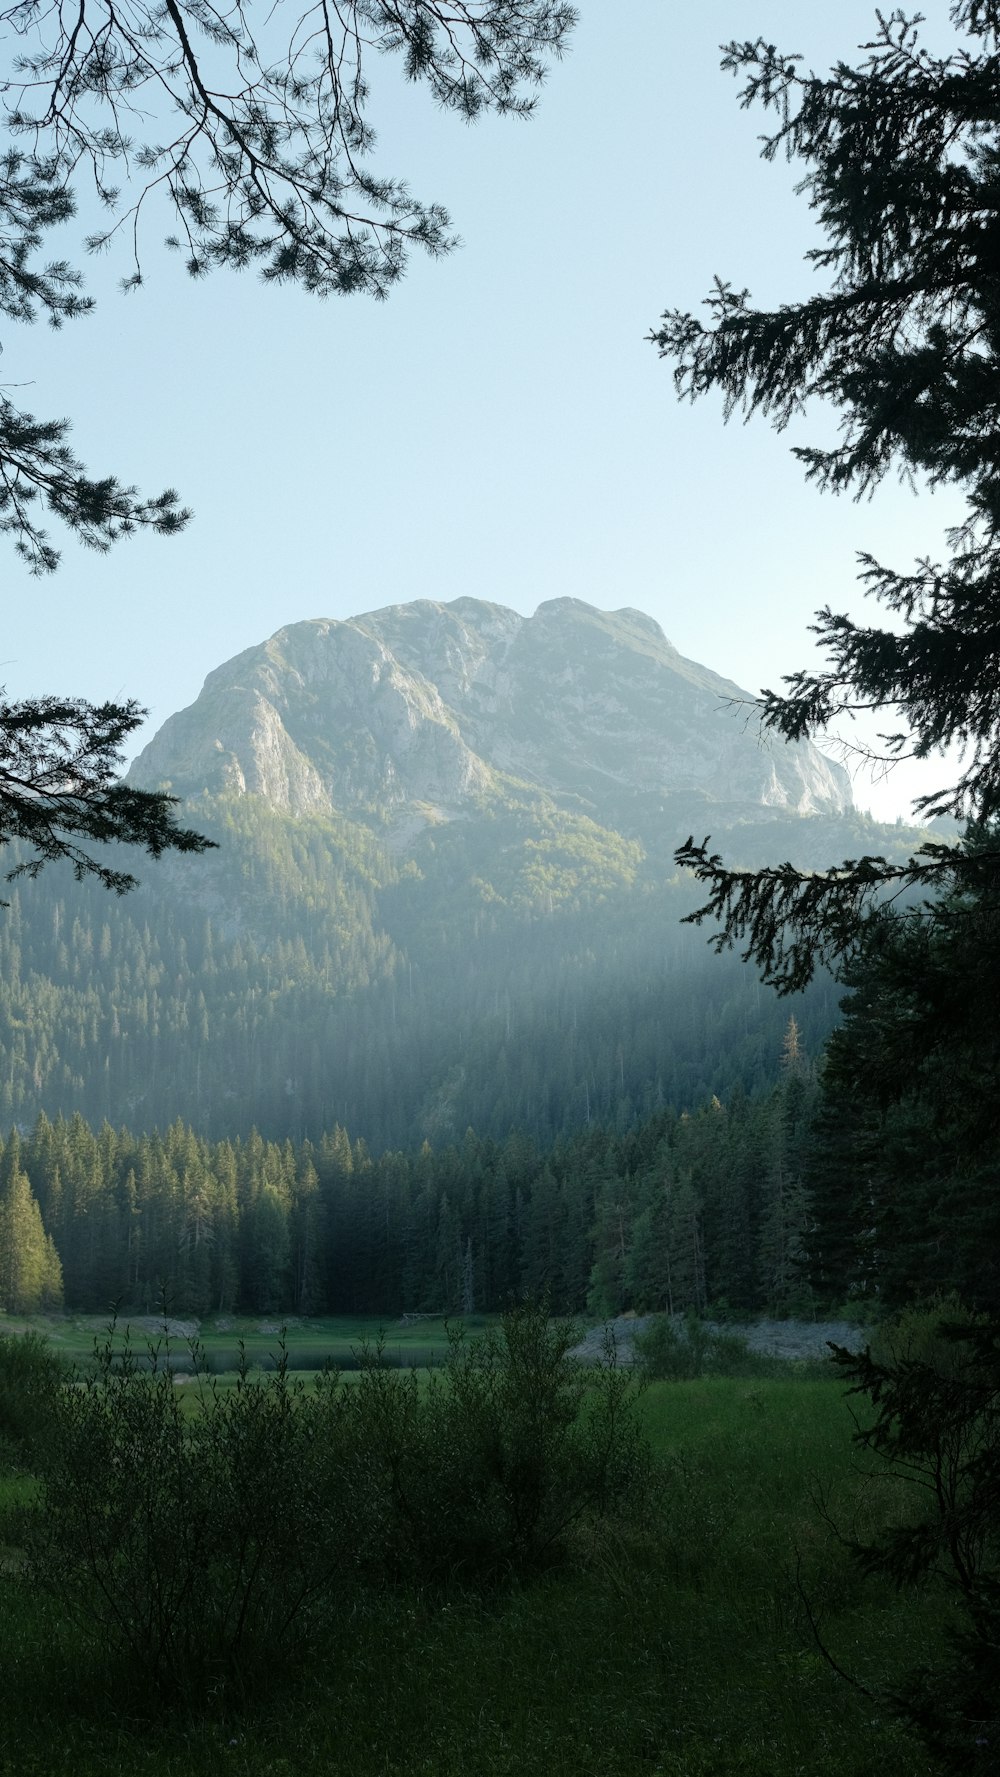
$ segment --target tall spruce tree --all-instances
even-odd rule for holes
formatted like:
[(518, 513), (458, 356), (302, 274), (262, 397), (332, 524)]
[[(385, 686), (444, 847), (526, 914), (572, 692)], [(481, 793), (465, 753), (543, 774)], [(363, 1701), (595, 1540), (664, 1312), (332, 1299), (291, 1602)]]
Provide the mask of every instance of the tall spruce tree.
[[(791, 740), (818, 732), (843, 713), (887, 712), (886, 759), (960, 749), (955, 782), (917, 802), (923, 815), (948, 814), (971, 822), (961, 846), (929, 845), (900, 867), (866, 856), (810, 878), (786, 864), (758, 873), (735, 872), (693, 836), (677, 854), (709, 889), (696, 919), (718, 918), (717, 947), (739, 943), (781, 991), (802, 986), (821, 960), (841, 965), (855, 991), (847, 1034), (832, 1046), (830, 1080), (847, 1099), (856, 1137), (833, 1167), (837, 1206), (851, 1215), (854, 1250), (836, 1224), (818, 1268), (827, 1288), (847, 1273), (896, 1299), (954, 1282), (997, 1314), (996, 999), (1000, 889), (1000, 142), (1000, 0), (954, 0), (949, 15), (967, 40), (951, 57), (932, 56), (919, 42), (919, 15), (881, 14), (865, 61), (818, 79), (766, 41), (729, 44), (723, 65), (744, 78), (743, 104), (761, 103), (777, 120), (763, 152), (804, 163), (804, 189), (827, 237), (811, 258), (829, 286), (811, 299), (769, 312), (753, 309), (748, 292), (717, 280), (707, 326), (689, 314), (669, 313), (655, 336), (683, 396), (721, 389), (728, 409), (764, 412), (780, 430), (814, 398), (832, 403), (842, 420), (837, 444), (796, 449), (808, 477), (831, 491), (870, 492), (889, 470), (965, 493), (966, 519), (949, 533), (946, 561), (920, 560), (906, 573), (861, 555), (861, 581), (896, 622), (892, 628), (861, 624), (826, 607), (815, 621), (828, 663), (760, 694), (762, 724)], [(956, 1651), (942, 1682), (920, 1670), (900, 1692), (902, 1707), (948, 1770), (994, 1771), (1000, 1667), (997, 1486), (1000, 1344), (993, 1326), (958, 1332), (972, 1349), (945, 1377), (902, 1358), (882, 1366), (841, 1352), (845, 1372), (876, 1409), (876, 1426), (861, 1441), (926, 1486), (930, 1513), (860, 1553), (865, 1566), (911, 1580), (943, 1559), (960, 1606)], [(885, 903), (906, 890), (924, 891), (924, 904), (893, 916)]]
[(757, 1255), (761, 1296), (772, 1314), (800, 1311), (809, 1307), (806, 1254), (812, 1207), (805, 1176), (809, 1126), (815, 1097), (815, 1073), (802, 1049), (797, 1022), (790, 1016), (782, 1050), (780, 1080), (765, 1108), (765, 1165), (762, 1184)]
[(11, 1131), (0, 1158), (0, 1309), (15, 1314), (32, 1313), (62, 1306), (62, 1273), (59, 1258), (51, 1237), (46, 1234), (38, 1204), (23, 1166), (20, 1141), (16, 1131)]
[[(804, 168), (801, 184), (827, 240), (808, 256), (828, 284), (818, 295), (768, 311), (754, 308), (749, 293), (717, 278), (705, 321), (685, 312), (669, 311), (651, 337), (673, 362), (676, 391), (686, 399), (721, 390), (728, 412), (762, 413), (780, 430), (817, 398), (840, 414), (840, 440), (829, 447), (795, 447), (808, 479), (833, 492), (867, 495), (888, 472), (962, 490), (968, 503), (964, 522), (949, 533), (947, 559), (899, 571), (861, 553), (861, 582), (894, 620), (892, 628), (861, 624), (826, 607), (815, 619), (827, 666), (791, 675), (783, 692), (762, 690), (758, 703), (763, 726), (790, 740), (816, 734), (841, 715), (863, 710), (884, 711), (891, 726), (881, 739), (888, 762), (958, 746), (962, 763), (951, 786), (918, 799), (920, 814), (987, 820), (1000, 808), (1000, 289), (1000, 0), (954, 0), (949, 16), (966, 39), (952, 56), (934, 56), (919, 41), (919, 15), (880, 14), (861, 63), (840, 62), (822, 79), (763, 39), (726, 45), (722, 66), (743, 80), (741, 104), (762, 106), (776, 121), (762, 151), (768, 161), (783, 154)], [(863, 921), (888, 893), (952, 886), (965, 867), (965, 853), (933, 842), (899, 865), (876, 856), (849, 859), (822, 874), (804, 874), (787, 863), (756, 872), (735, 871), (694, 836), (676, 854), (708, 888), (708, 899), (693, 919), (718, 919), (717, 948), (740, 944), (779, 991), (803, 986), (821, 961), (836, 963), (854, 948)], [(1000, 895), (1000, 849), (993, 844), (969, 865), (979, 883), (987, 872)]]
[[(871, 922), (860, 954), (848, 970), (843, 1023), (829, 1041), (811, 1170), (817, 1218), (811, 1241), (813, 1278), (822, 1294), (875, 1293), (893, 1307), (921, 1294), (958, 1292), (969, 1305), (1000, 1314), (1000, 1115), (995, 1088), (1000, 1066), (997, 1006), (1000, 995), (1000, 922), (990, 867), (979, 894), (966, 866), (953, 893), (943, 896), (932, 919), (910, 920), (886, 917)], [(993, 850), (997, 837), (992, 831), (968, 836), (967, 865)]]

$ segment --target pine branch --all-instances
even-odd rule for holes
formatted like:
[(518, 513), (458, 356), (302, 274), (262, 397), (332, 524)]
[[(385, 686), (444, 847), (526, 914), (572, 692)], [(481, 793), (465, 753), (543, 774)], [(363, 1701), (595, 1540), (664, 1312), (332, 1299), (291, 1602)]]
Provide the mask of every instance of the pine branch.
[(0, 845), (16, 839), (30, 846), (32, 855), (7, 872), (7, 880), (37, 876), (47, 862), (68, 861), (77, 880), (89, 875), (121, 895), (136, 885), (136, 876), (110, 865), (90, 847), (117, 844), (137, 846), (156, 859), (168, 850), (199, 854), (215, 844), (193, 830), (179, 827), (173, 812), (178, 800), (166, 793), (139, 790), (120, 781), (124, 739), (138, 727), (146, 713), (136, 702), (93, 706), (81, 700), (49, 697), (15, 703), (0, 702)]
[[(200, 0), (130, 0), (124, 7), (111, 0), (19, 0), (0, 16), (23, 46), (6, 77), (8, 148), (0, 163), (0, 313), (25, 322), (44, 316), (55, 326), (90, 311), (80, 269), (61, 260), (38, 264), (47, 231), (74, 219), (79, 181), (88, 180), (107, 219), (83, 244), (91, 253), (130, 241), (125, 289), (142, 284), (141, 226), (157, 206), (169, 212), (167, 244), (184, 252), (189, 273), (199, 277), (216, 267), (255, 269), (269, 282), (295, 281), (319, 296), (363, 292), (382, 299), (401, 276), (414, 248), (440, 257), (458, 244), (444, 207), (415, 199), (404, 180), (375, 173), (367, 63), (375, 53), (398, 57), (406, 79), (427, 85), (436, 103), (470, 121), (489, 112), (529, 116), (551, 60), (561, 54), (577, 16), (566, 0), (422, 0), (418, 7), (316, 0), (288, 28), (278, 7), (251, 21), (249, 7), (222, 12)], [(60, 559), (38, 514), (41, 504), (90, 547), (103, 550), (140, 527), (173, 535), (189, 517), (171, 491), (147, 500), (113, 476), (96, 477), (66, 449), (66, 421), (39, 422), (0, 399), (0, 524), (34, 574), (52, 572)]]
[[(722, 66), (742, 81), (741, 104), (762, 106), (776, 122), (762, 149), (766, 160), (782, 153), (805, 168), (800, 184), (826, 240), (809, 258), (828, 286), (803, 302), (756, 310), (747, 291), (716, 277), (703, 319), (676, 309), (666, 313), (649, 338), (673, 362), (676, 394), (692, 400), (714, 389), (723, 395), (725, 415), (763, 413), (780, 432), (818, 397), (841, 416), (837, 444), (794, 449), (808, 479), (833, 492), (869, 493), (891, 469), (908, 482), (958, 486), (968, 499), (967, 520), (949, 534), (950, 561), (922, 559), (905, 575), (860, 554), (861, 585), (902, 624), (862, 624), (825, 606), (812, 625), (827, 659), (822, 667), (789, 675), (781, 691), (763, 690), (758, 701), (762, 724), (791, 742), (818, 735), (840, 716), (887, 710), (895, 724), (880, 736), (886, 761), (958, 750), (961, 766), (952, 784), (917, 799), (921, 816), (956, 815), (982, 827), (1000, 814), (1000, 301), (1000, 147), (996, 105), (1000, 12), (996, 0), (954, 0), (952, 18), (977, 41), (948, 57), (932, 55), (919, 41), (919, 15), (878, 12), (876, 33), (857, 68), (841, 61), (822, 79), (763, 39), (727, 44)], [(710, 890), (693, 920), (718, 919), (717, 950), (738, 944), (782, 993), (805, 984), (819, 962), (834, 966), (847, 959), (872, 912), (910, 893), (958, 892), (971, 867), (967, 857), (931, 844), (899, 867), (878, 856), (850, 859), (818, 876), (783, 865), (760, 872), (734, 871), (692, 838), (676, 855)]]
[(930, 842), (903, 864), (896, 865), (877, 855), (847, 860), (825, 872), (804, 872), (787, 862), (758, 871), (728, 869), (720, 855), (709, 852), (709, 838), (697, 845), (692, 835), (674, 854), (677, 865), (691, 870), (698, 881), (708, 886), (708, 899), (684, 921), (698, 925), (711, 918), (721, 927), (709, 940), (716, 953), (742, 946), (741, 955), (758, 967), (765, 982), (784, 995), (800, 991), (821, 967), (833, 968), (854, 953), (866, 921), (878, 909), (911, 891), (922, 890), (930, 896), (979, 884), (992, 873), (1000, 883), (1000, 850), (979, 850), (974, 856), (949, 845)]

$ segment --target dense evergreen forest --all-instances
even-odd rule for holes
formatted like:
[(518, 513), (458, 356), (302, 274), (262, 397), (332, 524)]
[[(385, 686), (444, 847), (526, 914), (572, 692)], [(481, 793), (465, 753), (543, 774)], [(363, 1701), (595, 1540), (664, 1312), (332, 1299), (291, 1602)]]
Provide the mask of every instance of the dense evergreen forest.
[[(664, 1309), (786, 1313), (880, 1289), (889, 1253), (873, 1257), (865, 1190), (872, 1159), (853, 1138), (862, 1115), (869, 1150), (880, 1152), (881, 1113), (835, 1066), (821, 1095), (813, 1065), (835, 1020), (838, 990), (828, 976), (783, 1001), (736, 955), (711, 956), (701, 932), (679, 922), (693, 902), (692, 887), (667, 870), (665, 851), (537, 801), (426, 831), (401, 862), (365, 827), (336, 819), (287, 818), (253, 798), (202, 803), (197, 816), (222, 842), (208, 857), (162, 863), (138, 892), (120, 901), (50, 870), (27, 888), (15, 883), (0, 929), (0, 1114), (10, 1131), (2, 1150), (0, 1305), (17, 1312), (59, 1303), (86, 1311), (155, 1309), (163, 1291), (177, 1313), (347, 1314), (495, 1310), (527, 1293), (568, 1314)], [(824, 824), (802, 822), (799, 843), (829, 844)], [(742, 843), (776, 846), (763, 828)]]
[[(202, 1137), (232, 1139), (255, 1127), (269, 1140), (315, 1141), (338, 1123), (373, 1151), (460, 1142), (466, 1128), (499, 1142), (514, 1128), (543, 1147), (595, 1124), (623, 1131), (668, 1109), (694, 1109), (714, 1094), (727, 1103), (738, 1087), (754, 1098), (773, 1085), (788, 1009), (735, 954), (713, 958), (701, 932), (679, 923), (696, 898), (668, 857), (677, 822), (657, 812), (659, 844), (628, 837), (542, 801), (491, 812), (488, 820), (429, 828), (401, 860), (362, 825), (327, 817), (291, 819), (248, 797), (190, 807), (190, 817), (220, 841), (220, 850), (194, 860), (164, 860), (122, 901), (52, 866), (36, 883), (12, 885), (0, 928), (0, 1125), (29, 1130), (40, 1112), (152, 1131), (180, 1118)], [(805, 1048), (814, 1055), (836, 1019), (837, 989), (826, 976), (793, 1002)], [(831, 842), (830, 823), (802, 821), (742, 835), (747, 853), (789, 845), (820, 857)], [(885, 846), (891, 829), (852, 836)]]
[(315, 1143), (268, 1142), (255, 1132), (234, 1141), (207, 1141), (178, 1121), (163, 1134), (137, 1135), (72, 1119), (40, 1117), (28, 1139), (10, 1132), (0, 1157), (0, 1307), (20, 1313), (46, 1307), (155, 1309), (165, 1293), (172, 1310), (198, 1315), (236, 1311), (297, 1315), (495, 1310), (525, 1295), (548, 1299), (557, 1313), (730, 1307), (741, 1312), (803, 1308), (810, 1301), (805, 1259), (810, 1221), (804, 1167), (815, 1080), (792, 1019), (787, 1027), (778, 1085), (754, 1102), (737, 1089), (726, 1106), (715, 1098), (695, 1115), (664, 1110), (623, 1134), (598, 1125), (541, 1149), (518, 1132), (500, 1143), (468, 1133), (460, 1144), (374, 1156), (339, 1127)]

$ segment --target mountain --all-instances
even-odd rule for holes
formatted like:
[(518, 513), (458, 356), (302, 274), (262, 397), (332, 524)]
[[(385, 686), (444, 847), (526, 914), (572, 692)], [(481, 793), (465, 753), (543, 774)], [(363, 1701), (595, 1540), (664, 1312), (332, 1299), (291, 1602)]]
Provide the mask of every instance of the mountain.
[(336, 812), (378, 824), (395, 849), (405, 849), (423, 825), (472, 816), (489, 803), (532, 791), (620, 828), (650, 797), (714, 809), (725, 825), (768, 811), (841, 816), (852, 808), (849, 778), (810, 743), (764, 742), (744, 711), (749, 693), (680, 655), (652, 619), (630, 608), (607, 614), (569, 597), (545, 602), (530, 619), (483, 601), (463, 597), (447, 605), (418, 600), (340, 622), (318, 620), (291, 625), (212, 672), (194, 705), (169, 719), (136, 762), (131, 775), (138, 784), (170, 783), (180, 793), (253, 794), (294, 815)]
[(681, 923), (698, 891), (673, 865), (673, 850), (692, 830), (744, 865), (790, 857), (808, 867), (856, 852), (906, 852), (915, 836), (878, 826), (853, 808), (847, 775), (812, 746), (760, 742), (738, 687), (679, 655), (652, 620), (633, 610), (603, 613), (571, 598), (548, 601), (530, 618), (475, 599), (401, 604), (349, 620), (297, 622), (212, 672), (195, 703), (166, 722), (132, 767), (132, 782), (170, 786), (220, 849), (198, 858), (135, 859), (142, 887), (121, 901), (50, 866), (37, 882), (15, 883), (0, 928), (0, 1117), (28, 1127), (41, 1109), (150, 1130), (180, 1118), (205, 1136), (313, 1137), (339, 1123), (374, 1148), (460, 1141), (468, 1127), (500, 1141), (513, 1129), (544, 1143), (598, 1123), (623, 1129), (664, 1107), (694, 1108), (713, 1094), (761, 1090), (774, 1079), (790, 1009), (814, 1053), (836, 1017), (836, 986), (823, 980), (792, 1007), (765, 989), (736, 955), (711, 955), (703, 931)]

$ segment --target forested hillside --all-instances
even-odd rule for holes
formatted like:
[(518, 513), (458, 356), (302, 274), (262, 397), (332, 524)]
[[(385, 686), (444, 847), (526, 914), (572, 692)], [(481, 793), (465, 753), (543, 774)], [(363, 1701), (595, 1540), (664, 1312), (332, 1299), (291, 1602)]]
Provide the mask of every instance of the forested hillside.
[[(714, 1092), (725, 1099), (737, 1084), (752, 1095), (772, 1083), (788, 1008), (736, 958), (713, 959), (701, 933), (679, 922), (695, 902), (690, 889), (634, 841), (556, 811), (512, 809), (480, 831), (465, 823), (429, 830), (400, 864), (361, 827), (275, 813), (253, 797), (194, 808), (199, 825), (220, 839), (219, 853), (151, 873), (141, 890), (121, 900), (50, 872), (31, 885), (14, 885), (0, 928), (0, 1118), (28, 1129), (40, 1110), (151, 1130), (181, 1118), (206, 1136), (238, 1135), (254, 1125), (270, 1138), (316, 1139), (339, 1121), (373, 1149), (460, 1138), (467, 1126), (498, 1140), (515, 1128), (543, 1143), (596, 1122), (625, 1129), (662, 1108), (695, 1108)], [(815, 1050), (836, 1016), (836, 990), (825, 980), (794, 1002), (806, 1043)]]
[[(115, 849), (115, 863), (136, 869), (142, 888), (120, 900), (52, 865), (36, 880), (15, 883), (0, 928), (0, 1121), (29, 1130), (40, 1111), (150, 1131), (181, 1119), (201, 1136), (318, 1140), (338, 1123), (373, 1150), (460, 1141), (467, 1127), (498, 1141), (514, 1130), (543, 1145), (596, 1125), (625, 1131), (651, 1116), (771, 1088), (788, 1010), (735, 955), (713, 959), (700, 932), (680, 923), (698, 893), (672, 860), (686, 832), (713, 833), (746, 866), (792, 857), (806, 867), (854, 851), (904, 852), (914, 835), (879, 828), (851, 809), (847, 776), (812, 747), (761, 747), (727, 704), (739, 689), (676, 653), (653, 622), (636, 611), (599, 612), (572, 599), (551, 601), (530, 620), (469, 598), (447, 606), (417, 602), (342, 623), (299, 623), (214, 672), (194, 706), (169, 720), (135, 767), (134, 779), (184, 792), (184, 818), (219, 844), (216, 852), (150, 862)], [(836, 993), (826, 978), (793, 1004), (807, 1047), (814, 1053), (836, 1018)]]

